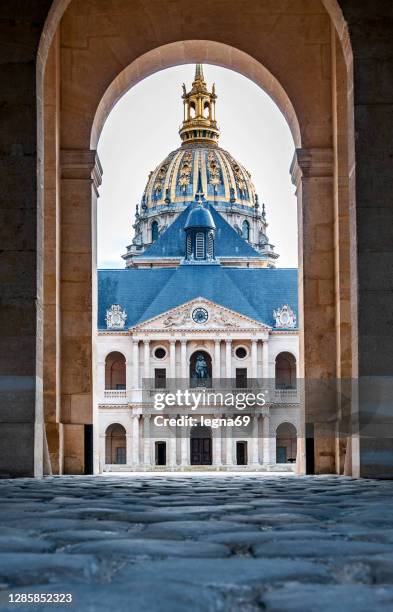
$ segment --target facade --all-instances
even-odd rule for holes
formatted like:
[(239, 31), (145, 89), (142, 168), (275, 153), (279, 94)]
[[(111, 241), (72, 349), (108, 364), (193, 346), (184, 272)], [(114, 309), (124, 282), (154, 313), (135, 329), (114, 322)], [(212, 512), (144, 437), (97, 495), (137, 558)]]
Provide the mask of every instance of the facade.
[(197, 65), (191, 92), (183, 86), (184, 118), (180, 133), (183, 144), (150, 174), (134, 224), (135, 236), (125, 255), (126, 270), (99, 270), (98, 275), (98, 329), (96, 339), (96, 421), (100, 437), (100, 470), (221, 469), (293, 470), (296, 462), (297, 434), (300, 424), (299, 391), (297, 387), (299, 352), (297, 321), (297, 269), (275, 269), (276, 253), (268, 241), (265, 206), (261, 210), (249, 172), (218, 146), (219, 132), (215, 116), (216, 90), (208, 92), (201, 65)]

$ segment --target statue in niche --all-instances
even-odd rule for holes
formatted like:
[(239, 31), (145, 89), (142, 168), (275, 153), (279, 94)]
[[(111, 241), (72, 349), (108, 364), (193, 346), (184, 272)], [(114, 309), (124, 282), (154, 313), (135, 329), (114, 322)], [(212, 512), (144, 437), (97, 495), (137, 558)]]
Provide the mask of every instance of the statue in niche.
[(207, 363), (203, 354), (199, 353), (196, 357), (195, 368), (195, 374), (194, 374), (197, 379), (204, 379), (208, 378), (208, 368)]

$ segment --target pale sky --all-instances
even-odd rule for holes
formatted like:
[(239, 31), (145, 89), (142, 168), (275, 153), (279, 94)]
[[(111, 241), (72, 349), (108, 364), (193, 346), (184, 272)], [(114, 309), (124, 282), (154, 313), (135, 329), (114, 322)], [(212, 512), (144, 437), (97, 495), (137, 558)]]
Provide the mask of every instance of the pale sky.
[[(140, 202), (149, 172), (162, 162), (169, 152), (181, 146), (178, 130), (182, 120), (183, 107), (181, 86), (184, 81), (189, 91), (196, 66), (182, 65), (161, 71), (143, 80), (124, 95), (110, 114), (103, 129), (98, 147), (98, 151), (104, 174), (98, 202), (98, 268), (124, 268), (124, 261), (121, 257), (132, 240), (135, 205)], [(250, 172), (261, 203), (265, 202), (268, 225), (267, 234), (280, 256), (276, 263), (277, 267), (297, 267), (297, 225), (296, 200), (288, 169), (295, 149), (289, 128), (283, 116), (271, 98), (249, 79), (228, 69), (204, 64), (204, 73), (208, 88), (215, 82), (217, 95), (216, 116), (221, 133), (219, 145), (226, 150)]]

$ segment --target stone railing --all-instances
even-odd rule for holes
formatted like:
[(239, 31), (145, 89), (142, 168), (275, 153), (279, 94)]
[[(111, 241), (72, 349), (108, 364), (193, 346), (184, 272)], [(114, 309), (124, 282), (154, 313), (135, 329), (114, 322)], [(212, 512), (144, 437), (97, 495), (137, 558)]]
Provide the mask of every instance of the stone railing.
[(104, 390), (104, 401), (106, 402), (113, 403), (111, 402), (120, 403), (127, 403), (127, 392), (125, 389), (119, 390), (111, 389), (109, 390)]

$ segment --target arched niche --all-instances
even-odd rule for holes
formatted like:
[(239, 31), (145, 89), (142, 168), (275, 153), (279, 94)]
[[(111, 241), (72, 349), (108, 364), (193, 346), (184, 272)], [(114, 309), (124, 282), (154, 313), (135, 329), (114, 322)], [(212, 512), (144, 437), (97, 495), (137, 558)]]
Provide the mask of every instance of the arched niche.
[(118, 423), (114, 423), (107, 428), (105, 434), (105, 460), (106, 464), (126, 464), (126, 431), (123, 425)]
[(115, 351), (108, 354), (105, 360), (105, 389), (110, 390), (122, 390), (126, 389), (126, 361), (124, 355), (119, 352)]

